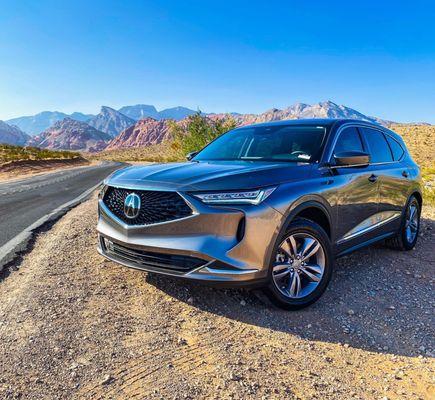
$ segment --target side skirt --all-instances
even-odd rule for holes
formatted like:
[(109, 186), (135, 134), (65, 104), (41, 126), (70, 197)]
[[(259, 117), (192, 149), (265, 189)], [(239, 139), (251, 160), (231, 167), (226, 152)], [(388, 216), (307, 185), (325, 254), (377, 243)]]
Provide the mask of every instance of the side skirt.
[(366, 247), (375, 243), (393, 236), (397, 234), (397, 232), (396, 231), (392, 231), (375, 237), (366, 241), (362, 242), (351, 247), (335, 255), (337, 256), (334, 257), (338, 258), (353, 252), (362, 248)]

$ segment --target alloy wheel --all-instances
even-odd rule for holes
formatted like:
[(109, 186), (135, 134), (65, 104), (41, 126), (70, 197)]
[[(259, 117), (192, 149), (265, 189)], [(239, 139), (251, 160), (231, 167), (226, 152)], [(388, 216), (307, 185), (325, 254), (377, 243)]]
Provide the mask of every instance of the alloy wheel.
[(319, 284), (324, 274), (326, 260), (325, 256), (325, 252), (319, 240), (307, 233), (293, 233), (284, 239), (277, 249), (275, 260), (272, 271), (273, 282), (280, 292), (285, 296), (289, 298), (296, 299), (307, 296), (313, 292)]
[(410, 204), (407, 210), (405, 225), (406, 240), (410, 243), (413, 243), (415, 239), (418, 232), (419, 222), (419, 218), (418, 207), (417, 203), (414, 201), (410, 203)]

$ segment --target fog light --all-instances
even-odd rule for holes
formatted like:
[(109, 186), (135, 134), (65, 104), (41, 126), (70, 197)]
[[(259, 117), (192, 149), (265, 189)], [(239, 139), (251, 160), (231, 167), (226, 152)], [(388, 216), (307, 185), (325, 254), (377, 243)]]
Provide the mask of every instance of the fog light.
[(103, 237), (103, 242), (104, 248), (108, 251), (113, 251), (114, 249), (113, 242), (109, 240), (108, 239)]

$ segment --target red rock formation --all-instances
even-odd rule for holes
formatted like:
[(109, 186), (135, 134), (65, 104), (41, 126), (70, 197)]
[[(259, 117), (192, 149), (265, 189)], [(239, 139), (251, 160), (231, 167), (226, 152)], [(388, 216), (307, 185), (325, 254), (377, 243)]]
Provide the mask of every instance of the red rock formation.
[(106, 150), (110, 150), (122, 148), (137, 147), (146, 146), (161, 143), (167, 136), (169, 132), (169, 127), (168, 120), (162, 120), (158, 121), (152, 118), (146, 118), (141, 120), (140, 120), (134, 125), (129, 127), (122, 132), (108, 144)]
[(54, 125), (39, 135), (32, 138), (27, 144), (43, 148), (85, 151), (100, 151), (104, 149), (112, 137), (108, 134), (100, 131), (83, 122), (77, 121), (70, 118), (66, 118), (61, 121), (56, 122)]

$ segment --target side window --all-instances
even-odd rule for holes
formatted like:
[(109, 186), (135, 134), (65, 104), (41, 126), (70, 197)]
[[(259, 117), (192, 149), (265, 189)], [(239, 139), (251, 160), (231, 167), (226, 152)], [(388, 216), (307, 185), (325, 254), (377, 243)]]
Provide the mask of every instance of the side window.
[(342, 152), (355, 151), (359, 151), (363, 152), (364, 150), (360, 135), (356, 127), (350, 127), (343, 129), (340, 134), (336, 143), (334, 151), (334, 155)]
[(370, 153), (370, 163), (376, 163), (389, 162), (393, 161), (392, 153), (383, 133), (377, 130), (368, 128), (362, 128), (363, 133), (366, 140), (368, 144)]
[(390, 146), (391, 150), (393, 154), (394, 161), (397, 161), (401, 159), (404, 153), (404, 151), (401, 145), (393, 138), (387, 134), (388, 135), (385, 135)]

